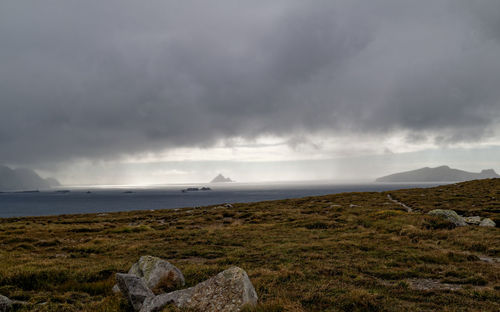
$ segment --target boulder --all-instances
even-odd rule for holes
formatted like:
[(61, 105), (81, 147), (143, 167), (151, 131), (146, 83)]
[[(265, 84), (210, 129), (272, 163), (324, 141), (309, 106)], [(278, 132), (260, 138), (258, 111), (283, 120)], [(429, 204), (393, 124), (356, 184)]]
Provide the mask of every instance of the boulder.
[(452, 210), (436, 209), (431, 211), (427, 214), (434, 216), (437, 216), (445, 219), (451, 222), (456, 226), (466, 226), (467, 224), (464, 220), (464, 218), (460, 216), (454, 211)]
[(481, 221), (481, 217), (479, 216), (472, 216), (470, 217), (464, 217), (464, 221), (468, 224), (477, 225), (479, 225)]
[(4, 296), (0, 295), (0, 312), (6, 312), (11, 310), (12, 306), (12, 301), (8, 298)]
[(492, 220), (489, 218), (484, 218), (479, 224), (479, 226), (486, 227), (496, 227), (496, 223)]
[[(162, 287), (169, 288), (174, 288), (184, 286), (185, 282), (184, 276), (178, 268), (167, 261), (157, 257), (147, 255), (140, 257), (139, 261), (133, 264), (128, 273), (142, 278), (143, 280), (150, 289), (155, 290)], [(119, 288), (113, 286), (113, 292), (117, 292)]]
[(149, 297), (154, 297), (154, 293), (148, 288), (143, 279), (137, 276), (130, 274), (125, 274), (117, 273), (116, 278), (117, 284), (120, 290), (128, 300), (133, 307), (135, 311), (139, 311), (142, 308), (144, 300)]
[(146, 312), (161, 311), (167, 304), (172, 304), (182, 309), (191, 309), (196, 311), (217, 312), (233, 312), (240, 311), (245, 305), (256, 305), (258, 297), (252, 284), (247, 274), (243, 269), (236, 267), (232, 267), (203, 282), (200, 283), (193, 287), (164, 294), (153, 297), (147, 298), (143, 305), (141, 312)]

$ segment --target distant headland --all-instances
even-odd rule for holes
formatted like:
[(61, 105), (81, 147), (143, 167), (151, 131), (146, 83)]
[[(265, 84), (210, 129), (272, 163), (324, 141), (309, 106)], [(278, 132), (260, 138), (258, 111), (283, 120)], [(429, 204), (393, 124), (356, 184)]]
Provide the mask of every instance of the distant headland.
[(442, 166), (438, 167), (432, 168), (427, 167), (415, 170), (398, 173), (393, 174), (376, 179), (376, 182), (457, 182), (480, 179), (495, 178), (500, 178), (500, 176), (492, 169), (483, 170), (479, 173), (469, 172), (457, 169), (450, 168), (449, 166)]
[(210, 183), (214, 183), (229, 182), (236, 182), (232, 180), (228, 177), (225, 177), (221, 174), (220, 174), (218, 175), (213, 179), (212, 179)]
[(43, 179), (34, 171), (30, 169), (12, 169), (6, 166), (0, 165), (0, 191), (23, 191), (28, 190), (49, 189), (52, 187), (56, 187), (61, 185), (56, 179), (52, 178)]

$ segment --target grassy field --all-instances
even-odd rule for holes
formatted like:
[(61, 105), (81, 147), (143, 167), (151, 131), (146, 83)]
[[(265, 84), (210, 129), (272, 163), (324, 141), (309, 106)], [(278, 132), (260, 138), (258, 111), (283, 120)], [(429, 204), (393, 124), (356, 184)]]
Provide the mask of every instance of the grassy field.
[[(448, 223), (423, 213), (436, 208), (453, 209), (461, 214), (488, 216), (500, 225), (500, 179), (490, 179), (425, 189), (415, 189), (376, 193), (352, 193), (244, 204), (234, 204), (232, 208), (212, 206), (202, 208), (61, 216), (0, 219), (0, 293), (13, 299), (28, 302), (19, 311), (127, 311), (131, 308), (122, 297), (111, 292), (115, 272), (124, 272), (142, 255), (150, 254), (169, 260), (183, 271), (189, 287), (233, 265), (239, 266), (247, 271), (259, 296), (259, 304), (254, 311), (500, 311), (500, 264), (493, 261), (500, 256), (500, 229), (474, 226), (451, 228)], [(419, 211), (408, 213), (387, 198), (387, 194)], [(426, 290), (420, 285), (436, 285)]]

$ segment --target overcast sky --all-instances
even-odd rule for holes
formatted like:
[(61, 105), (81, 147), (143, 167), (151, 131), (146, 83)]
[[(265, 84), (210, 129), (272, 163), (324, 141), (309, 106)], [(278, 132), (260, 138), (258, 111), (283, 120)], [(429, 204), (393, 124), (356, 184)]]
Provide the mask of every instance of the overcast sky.
[(445, 164), (477, 171), (485, 167), (499, 169), (500, 122), (500, 1), (496, 0), (378, 0), (194, 1), (58, 0), (32, 1), (2, 0), (0, 6), (0, 163), (34, 168), (44, 175), (54, 175), (66, 183), (168, 183), (206, 180), (220, 171), (239, 181), (322, 179), (364, 179), (398, 170)]

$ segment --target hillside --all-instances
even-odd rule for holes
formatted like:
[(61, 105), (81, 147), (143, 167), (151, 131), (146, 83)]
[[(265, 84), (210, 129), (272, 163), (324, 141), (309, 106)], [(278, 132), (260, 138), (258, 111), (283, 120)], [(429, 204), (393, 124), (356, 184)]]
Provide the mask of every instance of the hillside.
[(36, 172), (30, 169), (24, 169), (20, 168), (16, 169), (12, 169), (8, 167), (0, 165), (0, 191), (18, 191), (27, 190), (48, 189), (54, 186), (58, 186), (59, 182), (53, 178), (44, 179), (39, 176)]
[[(27, 302), (19, 311), (130, 311), (126, 300), (111, 290), (116, 272), (124, 272), (142, 255), (150, 254), (169, 260), (183, 271), (187, 286), (191, 286), (233, 265), (237, 265), (247, 271), (259, 297), (259, 306), (248, 311), (500, 311), (500, 246), (500, 229), (472, 226), (451, 228), (441, 219), (424, 214), (434, 208), (452, 208), (464, 214), (488, 216), (500, 224), (500, 179), (489, 179), (424, 189), (414, 189), (386, 192), (352, 193), (265, 202), (183, 209), (43, 217), (0, 219), (0, 293), (13, 299)], [(396, 203), (388, 199), (388, 195), (419, 211), (408, 213)]]
[(500, 178), (500, 176), (492, 169), (487, 169), (477, 173), (469, 172), (451, 168), (447, 166), (439, 166), (441, 167), (431, 168), (427, 167), (411, 171), (393, 174), (376, 179), (377, 182), (458, 182), (479, 179), (496, 178)]

